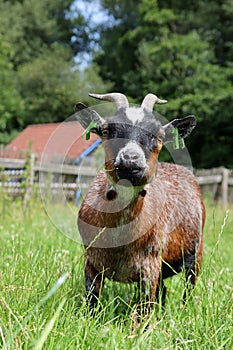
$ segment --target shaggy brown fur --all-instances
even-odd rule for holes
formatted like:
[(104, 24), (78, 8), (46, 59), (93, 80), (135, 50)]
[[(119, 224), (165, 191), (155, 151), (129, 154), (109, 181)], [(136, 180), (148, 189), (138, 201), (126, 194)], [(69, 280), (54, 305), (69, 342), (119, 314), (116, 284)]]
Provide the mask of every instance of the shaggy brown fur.
[[(100, 173), (92, 184), (80, 209), (79, 216), (79, 228), (84, 244), (88, 248), (86, 252), (86, 264), (85, 273), (87, 282), (92, 291), (91, 301), (94, 302), (93, 296), (99, 297), (101, 281), (106, 277), (113, 280), (126, 283), (135, 282), (150, 281), (150, 290), (149, 297), (150, 301), (154, 301), (159, 281), (171, 276), (185, 268), (187, 278), (194, 285), (201, 264), (203, 248), (203, 229), (205, 218), (205, 211), (199, 186), (191, 172), (184, 167), (165, 163), (161, 163), (158, 167), (158, 173), (153, 182), (145, 186), (146, 192), (145, 198), (139, 195), (134, 198), (126, 208), (121, 201), (115, 204), (115, 210), (108, 212), (109, 205), (113, 204), (105, 198), (108, 187), (108, 179), (105, 173)], [(125, 245), (118, 246), (119, 241)]]

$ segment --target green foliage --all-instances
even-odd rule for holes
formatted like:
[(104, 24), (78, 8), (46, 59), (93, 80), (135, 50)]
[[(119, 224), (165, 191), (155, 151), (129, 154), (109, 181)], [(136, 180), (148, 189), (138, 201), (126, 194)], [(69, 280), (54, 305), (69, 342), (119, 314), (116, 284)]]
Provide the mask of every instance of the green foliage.
[(145, 0), (132, 4), (131, 2), (123, 1), (116, 3), (110, 0), (102, 2), (114, 19), (109, 26), (104, 26), (101, 32), (100, 43), (101, 51), (96, 55), (96, 60), (101, 67), (102, 78), (107, 78), (114, 82), (114, 88), (134, 98), (135, 102), (140, 103), (143, 96), (149, 92), (155, 93), (170, 102), (164, 106), (156, 106), (157, 110), (168, 118), (182, 117), (188, 114), (197, 114), (198, 124), (197, 128), (187, 143), (195, 167), (232, 166), (232, 156), (230, 151), (233, 147), (231, 114), (232, 108), (232, 85), (233, 67), (231, 61), (233, 50), (232, 40), (233, 24), (233, 12), (228, 0), (207, 3), (203, 1), (189, 2)]
[(34, 123), (43, 122), (53, 122), (56, 115), (56, 120), (64, 120), (64, 118), (72, 114), (73, 110), (73, 105), (76, 100), (80, 82), (79, 73), (78, 71), (71, 71), (72, 63), (72, 57), (70, 51), (59, 45), (53, 44), (49, 49), (45, 49), (40, 56), (35, 58), (19, 67), (18, 74), (24, 99), (28, 107), (26, 114), (28, 122), (34, 115)]
[[(0, 244), (5, 248), (0, 250), (1, 279), (0, 284), (1, 295), (0, 300), (0, 347), (5, 350), (10, 349), (93, 349), (155, 349), (187, 349), (191, 350), (208, 349), (232, 349), (233, 345), (232, 319), (233, 315), (233, 291), (232, 287), (233, 269), (231, 235), (233, 222), (232, 209), (228, 212), (220, 207), (207, 202), (207, 219), (205, 231), (205, 251), (202, 271), (192, 296), (183, 310), (178, 306), (184, 287), (184, 278), (181, 274), (165, 281), (168, 288), (167, 299), (164, 311), (156, 304), (150, 314), (138, 323), (135, 304), (136, 286), (108, 281), (101, 297), (98, 311), (93, 316), (86, 308), (83, 271), (84, 265), (83, 248), (76, 243), (68, 239), (51, 224), (41, 203), (32, 200), (26, 210), (19, 200), (13, 202), (9, 201), (6, 210), (5, 217), (0, 226)], [(66, 210), (63, 210), (63, 220), (67, 221)], [(2, 203), (0, 200), (0, 212)]]
[(87, 98), (87, 90), (103, 90), (103, 84), (97, 73), (98, 69), (89, 66), (84, 72), (75, 62), (74, 56), (83, 52), (88, 47), (87, 26), (84, 18), (77, 11), (71, 10), (72, 0), (62, 1), (58, 0), (52, 1), (45, 0), (35, 1), (31, 0), (13, 1), (0, 0), (0, 49), (1, 53), (0, 64), (0, 144), (9, 142), (11, 138), (28, 124), (62, 121), (73, 114), (74, 106), (78, 99)]
[(232, 45), (233, 29), (232, 23), (233, 15), (233, 9), (231, 0), (217, 1), (212, 0), (207, 3), (202, 0), (194, 1), (196, 2), (191, 1), (184, 3), (177, 1), (160, 1), (161, 7), (171, 6), (176, 14), (179, 14), (180, 19), (180, 23), (182, 23), (182, 32), (187, 33), (190, 29), (194, 29), (198, 31), (202, 38), (210, 44), (214, 51), (217, 62), (221, 65), (227, 65), (232, 60), (233, 52), (233, 43)]
[(74, 53), (82, 51), (85, 47), (86, 38), (84, 34), (85, 22), (83, 17), (76, 12), (71, 13), (72, 0), (67, 0), (63, 1), (57, 0), (52, 1), (46, 0), (35, 1), (31, 0), (15, 1), (8, 1), (0, 0), (0, 32), (6, 41), (10, 43), (12, 48), (12, 61), (16, 68), (23, 63), (31, 61), (32, 58), (36, 58), (54, 43), (58, 43), (62, 46), (73, 48), (75, 47)]
[[(15, 129), (22, 124), (22, 119), (24, 108), (24, 102), (17, 89), (19, 85), (18, 79), (15, 75), (12, 64), (10, 63), (9, 59), (11, 55), (11, 49), (10, 45), (3, 40), (0, 34), (0, 50), (1, 54), (0, 59), (0, 117), (0, 143), (7, 141), (9, 136), (13, 134)], [(10, 134), (8, 137), (8, 129)]]

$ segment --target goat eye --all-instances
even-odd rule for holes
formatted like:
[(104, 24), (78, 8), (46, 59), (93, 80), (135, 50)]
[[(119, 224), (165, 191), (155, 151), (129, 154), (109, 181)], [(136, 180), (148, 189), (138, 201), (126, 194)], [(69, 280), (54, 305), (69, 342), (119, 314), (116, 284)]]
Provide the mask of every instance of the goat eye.
[(158, 142), (162, 143), (163, 142), (163, 138), (159, 136), (156, 138)]
[(103, 129), (102, 131), (102, 135), (103, 137), (107, 137), (109, 134), (109, 130), (107, 129)]

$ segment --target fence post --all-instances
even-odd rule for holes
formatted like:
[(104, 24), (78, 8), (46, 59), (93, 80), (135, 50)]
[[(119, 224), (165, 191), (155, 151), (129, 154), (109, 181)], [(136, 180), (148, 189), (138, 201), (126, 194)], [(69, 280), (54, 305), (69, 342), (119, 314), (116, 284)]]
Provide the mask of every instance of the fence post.
[(226, 168), (222, 168), (222, 182), (221, 186), (222, 200), (222, 205), (225, 206), (228, 204), (228, 186), (229, 170)]
[(35, 153), (31, 153), (30, 157), (29, 176), (29, 185), (32, 190), (32, 187), (34, 183), (34, 179), (35, 171), (34, 172), (35, 164)]
[(27, 175), (26, 182), (26, 191), (24, 199), (25, 204), (31, 197), (34, 180), (35, 164), (35, 154), (33, 153), (31, 153), (29, 159), (28, 166), (27, 164), (28, 170), (27, 172), (26, 170), (26, 177)]

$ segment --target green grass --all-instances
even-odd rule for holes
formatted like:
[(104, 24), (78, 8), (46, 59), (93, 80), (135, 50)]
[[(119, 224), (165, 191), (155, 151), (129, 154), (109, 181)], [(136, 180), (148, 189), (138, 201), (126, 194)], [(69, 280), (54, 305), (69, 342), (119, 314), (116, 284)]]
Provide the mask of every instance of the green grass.
[(35, 201), (25, 209), (19, 201), (6, 200), (3, 208), (3, 201), (0, 197), (0, 347), (4, 349), (143, 349), (233, 349), (233, 222), (232, 207), (229, 212), (208, 202), (207, 207), (207, 221), (205, 229), (205, 251), (202, 271), (195, 289), (185, 308), (180, 308), (180, 301), (184, 287), (183, 276), (179, 275), (166, 281), (168, 293), (164, 311), (156, 304), (150, 315), (138, 323), (134, 303), (136, 290), (136, 286), (107, 282), (100, 301), (100, 308), (93, 317), (86, 309), (83, 270), (84, 260), (83, 249), (80, 245), (68, 239), (53, 226), (40, 203)]

